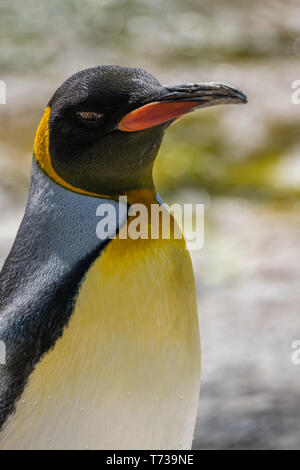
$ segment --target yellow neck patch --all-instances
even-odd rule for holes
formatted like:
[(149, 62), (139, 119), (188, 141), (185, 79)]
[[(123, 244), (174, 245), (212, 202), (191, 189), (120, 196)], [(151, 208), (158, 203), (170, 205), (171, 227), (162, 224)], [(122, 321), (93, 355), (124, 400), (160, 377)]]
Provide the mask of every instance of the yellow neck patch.
[(48, 106), (45, 111), (37, 130), (34, 143), (34, 154), (37, 162), (42, 170), (54, 181), (61, 186), (69, 190), (77, 193), (99, 198), (113, 199), (117, 199), (117, 196), (104, 195), (90, 192), (79, 188), (75, 187), (67, 182), (57, 174), (53, 166), (51, 161), (51, 157), (49, 147), (49, 118), (51, 110), (49, 106)]

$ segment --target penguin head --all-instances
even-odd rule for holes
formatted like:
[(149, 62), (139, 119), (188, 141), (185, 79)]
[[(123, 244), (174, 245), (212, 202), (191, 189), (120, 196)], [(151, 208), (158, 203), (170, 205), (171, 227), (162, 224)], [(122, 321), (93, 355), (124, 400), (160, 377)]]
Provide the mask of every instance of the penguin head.
[(133, 189), (153, 189), (152, 168), (165, 131), (169, 125), (183, 115), (196, 109), (217, 104), (246, 102), (246, 97), (241, 91), (220, 83), (187, 84), (176, 86), (162, 86), (157, 79), (147, 72), (139, 68), (115, 66), (100, 66), (78, 72), (63, 83), (50, 100), (36, 134), (34, 149), (35, 158), (40, 166), (53, 180), (72, 191), (93, 195), (117, 196)]

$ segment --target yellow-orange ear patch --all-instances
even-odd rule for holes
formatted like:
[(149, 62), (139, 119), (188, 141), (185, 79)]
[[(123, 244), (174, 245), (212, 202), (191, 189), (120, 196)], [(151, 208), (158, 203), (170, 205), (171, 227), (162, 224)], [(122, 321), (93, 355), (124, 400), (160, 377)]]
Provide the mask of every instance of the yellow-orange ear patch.
[(51, 163), (51, 159), (49, 149), (49, 129), (48, 124), (50, 113), (50, 107), (47, 107), (41, 120), (39, 125), (35, 136), (34, 147), (34, 153), (36, 160), (41, 168), (46, 172), (48, 176), (55, 180), (57, 175), (56, 175)]

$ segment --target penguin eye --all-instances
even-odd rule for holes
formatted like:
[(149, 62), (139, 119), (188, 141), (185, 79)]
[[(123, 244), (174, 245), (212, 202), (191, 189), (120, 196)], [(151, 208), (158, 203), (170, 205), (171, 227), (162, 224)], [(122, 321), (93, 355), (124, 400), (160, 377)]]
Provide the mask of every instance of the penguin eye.
[(93, 112), (78, 112), (77, 115), (82, 119), (90, 121), (95, 121), (101, 118), (103, 115), (99, 113)]
[(87, 111), (89, 112), (77, 112), (76, 115), (79, 119), (82, 122), (87, 125), (93, 125), (91, 126), (97, 125), (102, 121), (103, 115), (103, 114), (95, 112), (91, 112)]

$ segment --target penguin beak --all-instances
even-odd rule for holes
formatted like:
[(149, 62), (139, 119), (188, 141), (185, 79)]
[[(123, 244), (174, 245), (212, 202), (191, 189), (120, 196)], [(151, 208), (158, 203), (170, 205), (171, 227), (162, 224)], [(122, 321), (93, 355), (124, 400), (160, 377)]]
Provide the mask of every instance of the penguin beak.
[(166, 93), (136, 109), (125, 115), (118, 124), (118, 129), (127, 132), (132, 132), (144, 130), (170, 121), (170, 124), (177, 120), (187, 113), (203, 108), (221, 104), (236, 104), (247, 103), (247, 97), (241, 91), (223, 83), (215, 82), (192, 84), (186, 84), (175, 86), (165, 88)]

